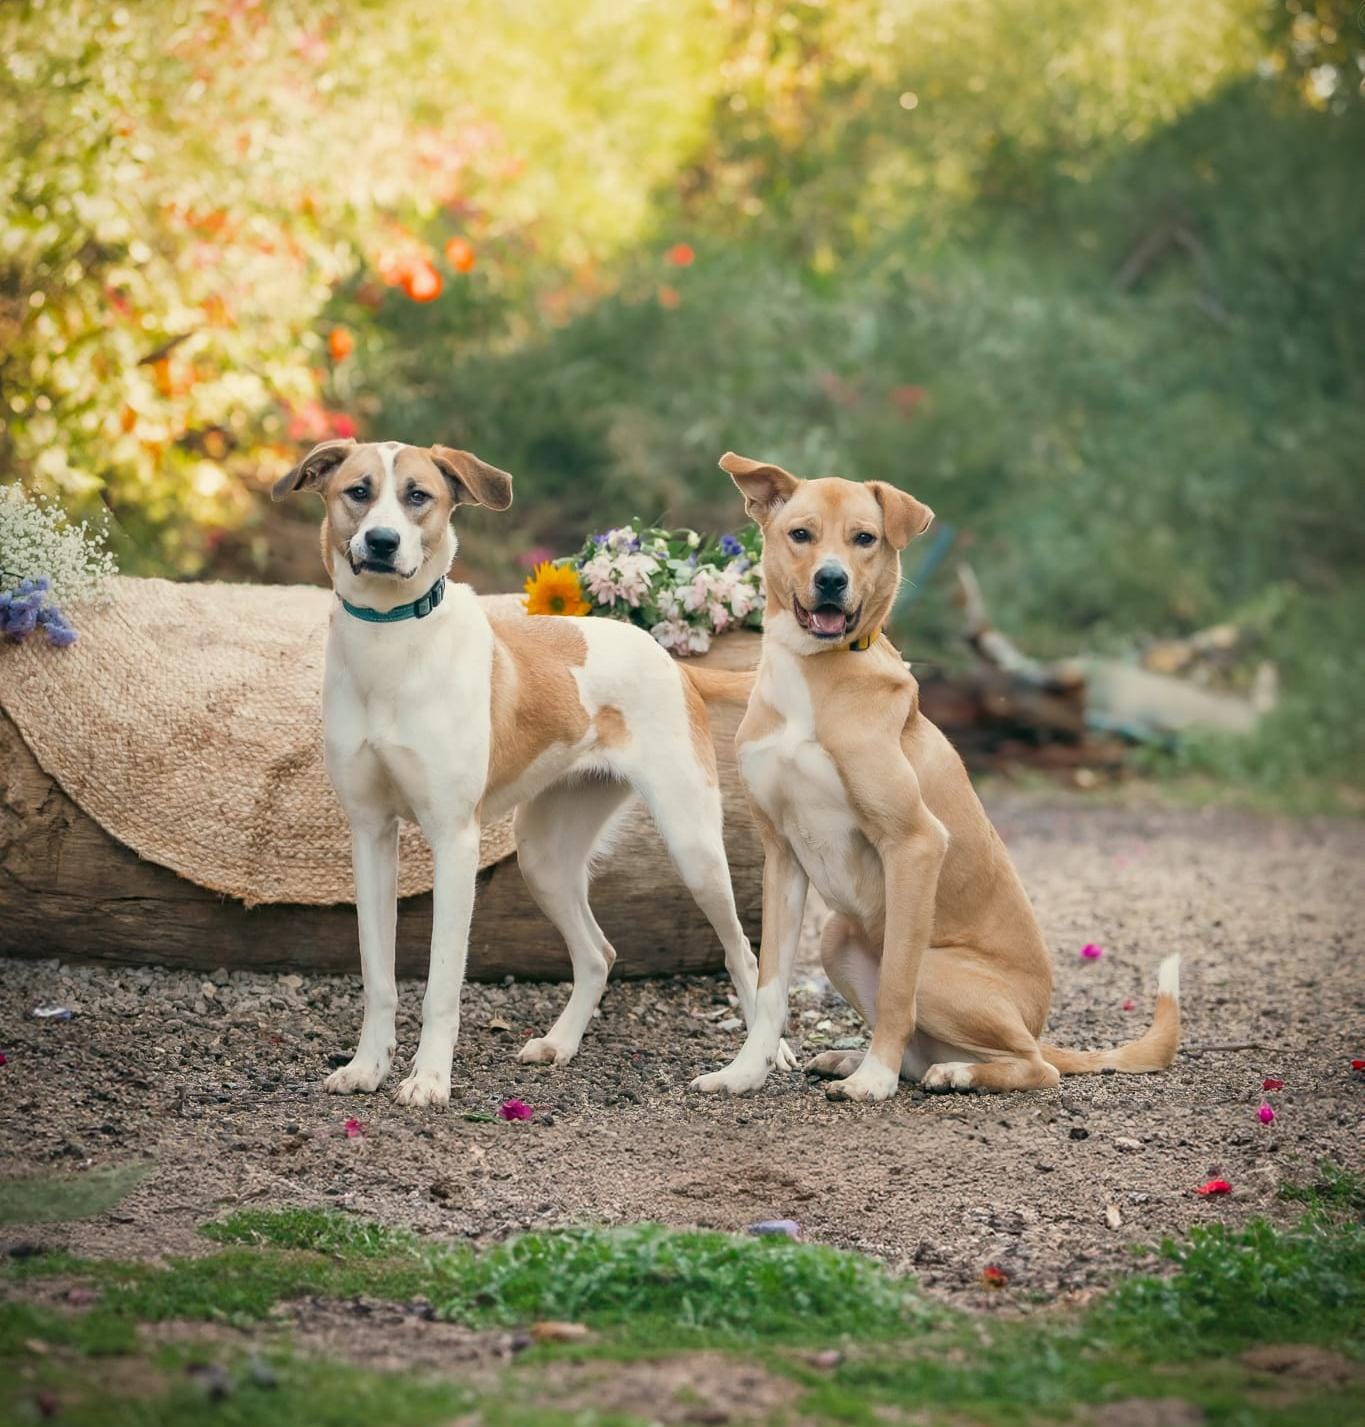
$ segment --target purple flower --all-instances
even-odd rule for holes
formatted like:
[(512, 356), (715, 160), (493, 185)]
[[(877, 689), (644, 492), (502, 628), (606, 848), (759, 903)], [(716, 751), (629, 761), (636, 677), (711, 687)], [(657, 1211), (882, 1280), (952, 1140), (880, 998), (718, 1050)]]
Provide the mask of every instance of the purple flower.
[(719, 544), (721, 552), (726, 556), (732, 558), (742, 555), (744, 551), (741, 542), (731, 534), (727, 533), (721, 536)]

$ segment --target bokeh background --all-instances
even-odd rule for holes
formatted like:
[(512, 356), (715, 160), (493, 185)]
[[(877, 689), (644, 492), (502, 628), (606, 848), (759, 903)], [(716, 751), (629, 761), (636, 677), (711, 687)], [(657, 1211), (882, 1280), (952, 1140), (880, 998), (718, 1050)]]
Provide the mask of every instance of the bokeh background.
[[(1190, 740), (1162, 758), (1289, 799), (1333, 798), (1361, 783), (1362, 461), (1365, 439), (1365, 9), (1344, 0), (533, 0), (398, 0), (350, 4), (242, 0), (8, 0), (0, 25), (0, 476), (107, 519), (124, 570), (189, 577), (317, 580), (315, 510), (270, 507), (267, 487), (312, 441), (337, 433), (467, 446), (517, 476), (514, 511), (466, 518), (462, 573), (486, 591), (517, 586), (530, 551), (572, 552), (588, 530), (631, 518), (729, 529), (741, 513), (716, 457), (729, 447), (808, 473), (891, 479), (926, 500), (957, 530), (999, 623), (1036, 655), (1116, 651), (1231, 621), (1281, 670), (1281, 707), (1250, 740)], [(897, 635), (910, 655), (950, 661), (963, 655), (943, 579), (928, 580)]]

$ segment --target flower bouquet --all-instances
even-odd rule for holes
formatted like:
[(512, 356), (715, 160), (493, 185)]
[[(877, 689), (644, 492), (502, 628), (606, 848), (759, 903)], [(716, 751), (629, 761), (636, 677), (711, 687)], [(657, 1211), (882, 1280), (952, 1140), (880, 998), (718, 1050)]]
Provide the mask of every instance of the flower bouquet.
[(576, 556), (539, 565), (525, 583), (528, 614), (604, 615), (629, 621), (647, 630), (664, 647), (676, 655), (705, 653), (714, 635), (735, 628), (760, 628), (764, 601), (761, 567), (761, 536), (756, 528), (739, 535), (704, 536), (692, 530), (667, 530), (646, 526), (638, 519), (627, 525), (590, 536)]
[(78, 638), (62, 607), (75, 602), (97, 598), (116, 568), (112, 554), (104, 548), (102, 535), (84, 524), (73, 525), (57, 506), (28, 497), (17, 485), (0, 490), (0, 639), (18, 643), (40, 630), (54, 647), (66, 647)]

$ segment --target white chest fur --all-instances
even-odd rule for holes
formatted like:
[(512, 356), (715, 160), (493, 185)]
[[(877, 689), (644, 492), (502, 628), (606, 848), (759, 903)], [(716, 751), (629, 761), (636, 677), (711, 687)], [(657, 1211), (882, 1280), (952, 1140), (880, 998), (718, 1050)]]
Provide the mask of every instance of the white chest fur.
[(770, 644), (765, 647), (756, 693), (776, 711), (780, 722), (770, 733), (745, 743), (740, 751), (740, 767), (751, 796), (790, 845), (809, 877), (829, 905), (868, 926), (880, 921), (884, 904), (882, 867), (878, 855), (860, 829), (836, 763), (818, 739), (813, 706), (800, 655)]
[(328, 770), (348, 816), (402, 816), (418, 822), (430, 836), (445, 820), (465, 818), (481, 797), (487, 776), (490, 744), (489, 691), (493, 633), (469, 588), (453, 585), (441, 607), (426, 619), (373, 625), (336, 611), (329, 636), (324, 683), (324, 727)]

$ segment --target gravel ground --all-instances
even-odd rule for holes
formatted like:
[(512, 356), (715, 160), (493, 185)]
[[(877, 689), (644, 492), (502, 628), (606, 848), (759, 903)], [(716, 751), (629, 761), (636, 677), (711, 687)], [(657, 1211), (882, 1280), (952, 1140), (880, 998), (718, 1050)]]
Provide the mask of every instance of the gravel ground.
[[(1256, 817), (1244, 813), (1087, 805), (1080, 799), (994, 795), (989, 807), (1019, 864), (1054, 949), (1058, 970), (1050, 1037), (1066, 1045), (1103, 1046), (1137, 1035), (1150, 1013), (1157, 960), (1173, 950), (1184, 954), (1184, 1049), (1167, 1075), (1071, 1077), (1058, 1090), (1005, 1096), (929, 1096), (907, 1086), (887, 1105), (835, 1105), (800, 1074), (775, 1074), (762, 1092), (742, 1100), (701, 1099), (686, 1090), (696, 1072), (723, 1063), (740, 1041), (727, 981), (717, 977), (613, 984), (574, 1064), (562, 1069), (518, 1066), (514, 1050), (554, 1018), (565, 988), (534, 984), (467, 987), (449, 1111), (399, 1109), (386, 1095), (340, 1100), (320, 1091), (328, 1066), (346, 1058), (359, 1024), (359, 978), (185, 973), (0, 960), (0, 1175), (41, 1174), (150, 1159), (154, 1170), (113, 1212), (79, 1222), (0, 1230), (0, 1250), (23, 1239), (84, 1254), (135, 1257), (206, 1250), (196, 1226), (241, 1205), (334, 1204), (433, 1235), (490, 1239), (531, 1227), (647, 1219), (736, 1230), (759, 1218), (794, 1217), (808, 1239), (873, 1253), (959, 1301), (982, 1301), (981, 1268), (996, 1263), (1030, 1294), (1083, 1296), (1162, 1236), (1201, 1221), (1294, 1217), (1275, 1192), (1282, 1179), (1306, 1177), (1321, 1157), (1361, 1166), (1365, 1082), (1349, 1065), (1365, 1052), (1365, 982), (1361, 975), (1365, 823)], [(793, 1037), (806, 1053), (861, 1034), (857, 1020), (810, 964), (793, 1003)], [(421, 986), (402, 987), (400, 1057), (416, 1046)], [(533, 1122), (507, 1124), (483, 1118), (514, 1095), (536, 1107)], [(1258, 1122), (1263, 1076), (1283, 1077), (1272, 1126)], [(1202, 1200), (1191, 1190), (1214, 1175), (1232, 1181), (1231, 1198)], [(70, 1022), (38, 1022), (32, 1008), (58, 1002), (76, 1010)], [(1078, 957), (1087, 941), (1107, 948), (1099, 962)], [(347, 1117), (359, 1117), (364, 1133), (346, 1136)]]

